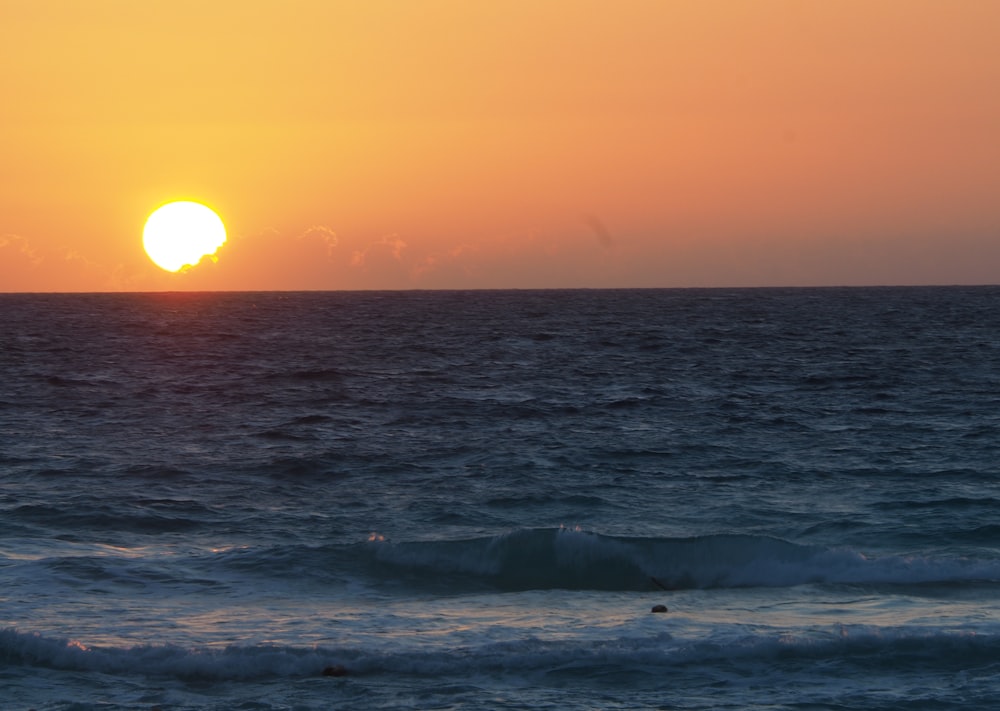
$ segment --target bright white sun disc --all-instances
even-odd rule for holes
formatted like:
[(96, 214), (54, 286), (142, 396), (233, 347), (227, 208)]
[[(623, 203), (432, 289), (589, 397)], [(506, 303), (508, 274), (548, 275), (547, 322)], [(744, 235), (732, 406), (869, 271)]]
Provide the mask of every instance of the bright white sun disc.
[(212, 255), (226, 240), (226, 231), (223, 223), (216, 213), (206, 206), (193, 201), (179, 201), (165, 204), (152, 213), (146, 222), (143, 232), (143, 246), (152, 262), (164, 270), (175, 272), (187, 266), (196, 265), (204, 255)]

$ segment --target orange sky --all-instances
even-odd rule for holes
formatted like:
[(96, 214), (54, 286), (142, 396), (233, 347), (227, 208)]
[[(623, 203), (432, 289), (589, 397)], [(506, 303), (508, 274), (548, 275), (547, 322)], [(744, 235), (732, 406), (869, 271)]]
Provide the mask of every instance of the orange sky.
[[(186, 289), (351, 289), (1000, 283), (1000, 3), (993, 0), (615, 0), (363, 0), (0, 0), (0, 291), (92, 291)], [(169, 199), (197, 199), (217, 209), (231, 235), (216, 259), (178, 275), (162, 272), (142, 253), (141, 228), (150, 211)]]

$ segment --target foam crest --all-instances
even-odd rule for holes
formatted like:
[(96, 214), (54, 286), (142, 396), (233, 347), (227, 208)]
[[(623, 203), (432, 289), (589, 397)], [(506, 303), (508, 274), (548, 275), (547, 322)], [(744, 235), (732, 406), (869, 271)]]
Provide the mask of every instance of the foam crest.
[(995, 630), (977, 633), (960, 629), (829, 625), (818, 629), (753, 628), (723, 625), (716, 628), (709, 639), (675, 637), (667, 633), (599, 639), (542, 639), (534, 637), (456, 647), (387, 646), (351, 649), (281, 646), (239, 646), (187, 649), (175, 646), (89, 647), (77, 642), (7, 629), (0, 630), (0, 660), (10, 666), (38, 667), (68, 671), (212, 681), (257, 681), (266, 679), (320, 676), (326, 667), (342, 666), (348, 676), (411, 675), (446, 677), (482, 674), (590, 674), (594, 672), (651, 673), (692, 664), (713, 665), (724, 663), (772, 665), (786, 659), (798, 665), (804, 659), (863, 667), (873, 659), (886, 666), (904, 662), (910, 667), (921, 662), (938, 671), (944, 664), (960, 668), (994, 662), (1000, 650), (1000, 638)]
[(136, 674), (210, 680), (237, 679), (253, 679), (270, 676), (296, 676), (319, 672), (332, 658), (316, 649), (270, 646), (187, 649), (171, 645), (143, 645), (131, 647), (90, 647), (78, 641), (52, 638), (8, 628), (0, 631), (0, 659), (8, 664), (116, 674)]

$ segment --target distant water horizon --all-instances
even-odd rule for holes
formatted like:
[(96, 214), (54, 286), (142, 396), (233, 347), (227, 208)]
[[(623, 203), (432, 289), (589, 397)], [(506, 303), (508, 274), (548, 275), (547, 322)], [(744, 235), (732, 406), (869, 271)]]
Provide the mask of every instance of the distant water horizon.
[(660, 708), (685, 709), (994, 709), (1000, 698), (1000, 287), (951, 285), (252, 292), (0, 293), (0, 702), (10, 709), (415, 709)]
[(874, 283), (854, 284), (846, 283), (812, 284), (769, 284), (638, 286), (551, 286), (451, 287), (406, 287), (395, 289), (376, 288), (368, 289), (309, 288), (261, 289), (201, 289), (109, 290), (63, 291), (54, 290), (40, 291), (19, 290), (15, 291), (0, 291), (0, 295), (102, 295), (203, 294), (322, 294), (351, 294), (433, 292), (451, 293), (514, 292), (643, 291), (779, 290), (902, 289), (967, 289), (992, 288), (1000, 286), (1000, 282), (957, 282), (945, 281), (928, 283)]

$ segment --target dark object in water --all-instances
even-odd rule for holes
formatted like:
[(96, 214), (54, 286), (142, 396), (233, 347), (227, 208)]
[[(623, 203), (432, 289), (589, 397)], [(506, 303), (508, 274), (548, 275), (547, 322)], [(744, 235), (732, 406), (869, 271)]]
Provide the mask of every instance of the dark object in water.
[(654, 613), (665, 613), (669, 611), (666, 605), (659, 604), (652, 607), (651, 612)]
[(323, 676), (340, 677), (345, 676), (349, 674), (348, 670), (343, 665), (332, 665), (324, 668), (322, 674)]

